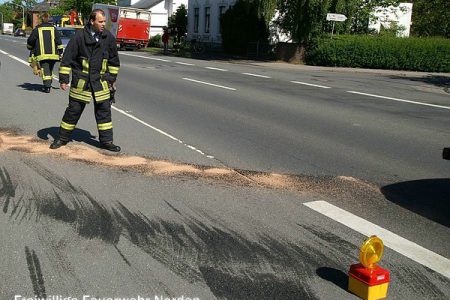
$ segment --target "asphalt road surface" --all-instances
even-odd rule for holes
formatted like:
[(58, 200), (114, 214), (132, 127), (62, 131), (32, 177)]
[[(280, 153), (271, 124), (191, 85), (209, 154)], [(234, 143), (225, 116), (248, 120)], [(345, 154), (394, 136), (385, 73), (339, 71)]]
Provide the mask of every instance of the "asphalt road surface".
[(47, 149), (57, 132), (68, 98), (54, 79), (52, 94), (40, 93), (41, 82), (28, 67), (25, 39), (0, 35), (0, 242), (0, 299), (53, 296), (92, 299), (112, 298), (193, 299), (358, 299), (347, 291), (348, 268), (358, 262), (360, 244), (373, 233), (384, 239), (385, 250), (380, 266), (392, 272), (388, 295), (390, 299), (450, 299), (450, 162), (441, 159), (442, 147), (450, 147), (450, 75), (320, 68), (272, 63), (208, 61), (145, 54), (140, 52), (120, 52), (121, 67), (113, 113), (115, 142), (124, 150), (118, 155), (100, 151), (92, 104), (87, 107), (68, 146), (55, 151)]

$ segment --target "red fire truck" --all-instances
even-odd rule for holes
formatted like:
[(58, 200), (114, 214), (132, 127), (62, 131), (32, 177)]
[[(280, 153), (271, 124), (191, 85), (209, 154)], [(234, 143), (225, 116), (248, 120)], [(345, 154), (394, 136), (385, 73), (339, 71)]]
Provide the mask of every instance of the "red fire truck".
[(146, 47), (150, 37), (150, 30), (151, 12), (147, 10), (128, 7), (124, 7), (102, 4), (94, 4), (92, 9), (101, 9), (105, 12), (106, 20), (106, 28), (116, 37), (117, 47), (120, 49), (132, 49)]

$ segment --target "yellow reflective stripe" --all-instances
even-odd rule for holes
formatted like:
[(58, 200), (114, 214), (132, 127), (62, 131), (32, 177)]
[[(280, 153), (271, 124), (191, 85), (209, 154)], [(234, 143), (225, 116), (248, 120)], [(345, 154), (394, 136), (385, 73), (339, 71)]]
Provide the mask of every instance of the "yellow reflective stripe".
[(52, 51), (51, 53), (56, 53), (55, 48), (55, 35), (54, 30), (56, 30), (52, 27), (50, 30), (51, 35), (51, 39)]
[(52, 78), (52, 76), (44, 76), (43, 74), (42, 79), (45, 80), (51, 80)]
[(100, 74), (104, 74), (106, 73), (107, 65), (107, 59), (103, 59), (102, 62), (102, 68), (100, 72)]
[(69, 75), (71, 71), (71, 68), (70, 67), (66, 67), (60, 66), (59, 69), (59, 73)]
[(60, 125), (63, 129), (70, 130), (71, 130), (75, 129), (76, 125), (77, 124), (69, 124), (63, 121), (62, 121)]
[(77, 89), (82, 90), (83, 90), (86, 82), (84, 79), (79, 79), (77, 85)]
[(120, 67), (108, 66), (109, 72), (110, 73), (116, 75), (118, 74)]
[(58, 44), (57, 49), (63, 49), (65, 47), (63, 45), (59, 45)]
[(89, 71), (89, 63), (87, 59), (82, 59), (82, 66), (83, 70), (82, 71), (83, 73), (87, 73), (88, 75)]
[(106, 81), (102, 81), (101, 79), (100, 83), (101, 82), (103, 89), (103, 91), (108, 90), (109, 92), (109, 87), (107, 82)]
[(44, 46), (43, 33), (43, 28), (38, 28), (39, 40), (40, 48), (40, 52), (41, 54), (45, 54)]
[(75, 99), (85, 102), (89, 103), (91, 99), (91, 97), (88, 97), (74, 93), (72, 92), (74, 91), (70, 91), (69, 96)]
[(112, 122), (108, 122), (110, 123), (97, 124), (98, 130), (108, 130), (113, 128)]
[(31, 56), (28, 58), (28, 62), (31, 63), (35, 60), (34, 56)]
[(100, 102), (103, 101), (108, 100), (110, 99), (110, 95), (104, 95), (102, 96), (96, 96), (95, 99), (96, 102)]
[(89, 91), (85, 91), (72, 87), (71, 86), (70, 93), (72, 93), (77, 94), (81, 96), (86, 97), (90, 99), (92, 96), (91, 92)]
[(39, 55), (36, 57), (37, 61), (46, 60), (59, 60), (59, 55), (55, 54), (46, 54), (42, 55)]

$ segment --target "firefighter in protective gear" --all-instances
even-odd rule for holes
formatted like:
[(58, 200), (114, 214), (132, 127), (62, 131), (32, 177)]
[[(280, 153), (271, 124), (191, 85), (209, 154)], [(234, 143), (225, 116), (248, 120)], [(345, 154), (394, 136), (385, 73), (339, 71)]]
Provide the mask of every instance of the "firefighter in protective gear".
[(42, 23), (35, 28), (34, 28), (27, 41), (27, 48), (32, 51), (29, 60), (30, 64), (38, 64), (40, 70), (40, 74), (43, 80), (43, 91), (50, 94), (52, 81), (52, 74), (55, 63), (59, 60), (63, 51), (63, 47), (60, 35), (53, 25), (48, 21), (49, 17), (48, 13), (43, 13), (41, 17)]
[(66, 90), (68, 86), (70, 73), (72, 73), (69, 96), (69, 104), (62, 119), (59, 132), (59, 138), (51, 144), (50, 149), (56, 149), (67, 144), (74, 129), (87, 103), (93, 100), (96, 120), (99, 134), (99, 139), (103, 148), (117, 153), (121, 150), (119, 146), (113, 144), (113, 128), (111, 116), (110, 85), (114, 86), (120, 66), (115, 37), (105, 28), (105, 13), (99, 9), (94, 9), (89, 16), (89, 23), (81, 30), (77, 31), (66, 47), (59, 71), (59, 78), (61, 89)]

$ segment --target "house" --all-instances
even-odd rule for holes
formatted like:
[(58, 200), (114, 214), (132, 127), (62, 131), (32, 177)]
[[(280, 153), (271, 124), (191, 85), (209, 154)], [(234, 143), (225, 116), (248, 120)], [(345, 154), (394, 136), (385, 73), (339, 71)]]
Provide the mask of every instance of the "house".
[(33, 30), (39, 23), (40, 25), (40, 15), (45, 12), (49, 12), (50, 9), (58, 5), (59, 5), (59, 1), (51, 0), (47, 0), (42, 2), (35, 5), (30, 11), (30, 12), (32, 16), (32, 26)]
[(131, 7), (137, 8), (144, 9), (151, 11), (151, 21), (150, 36), (152, 36), (163, 33), (163, 28), (168, 26), (168, 19), (177, 9), (177, 8), (183, 4), (188, 8), (188, 0), (118, 0), (118, 6)]
[[(190, 40), (195, 39), (202, 42), (207, 42), (221, 44), (222, 40), (220, 32), (220, 17), (231, 7), (235, 4), (236, 0), (189, 0), (188, 5), (188, 18), (187, 39)], [(278, 15), (275, 11), (275, 17), (269, 24), (269, 29), (271, 34), (270, 41), (273, 44), (290, 41), (290, 38), (286, 35), (282, 33), (273, 21)]]
[(188, 0), (188, 18), (187, 39), (190, 40), (195, 39), (204, 42), (221, 43), (222, 41), (220, 31), (220, 16), (225, 13), (228, 9), (234, 5), (235, 0)]

